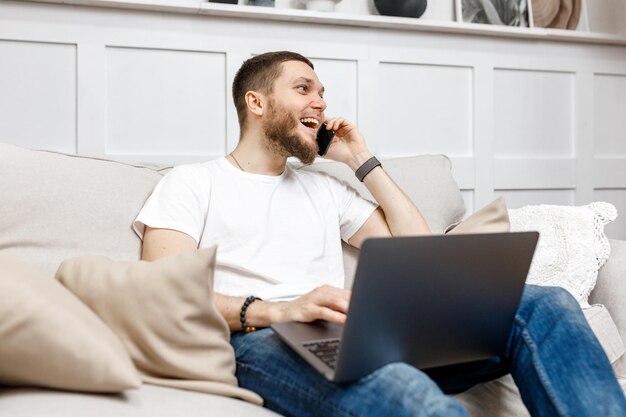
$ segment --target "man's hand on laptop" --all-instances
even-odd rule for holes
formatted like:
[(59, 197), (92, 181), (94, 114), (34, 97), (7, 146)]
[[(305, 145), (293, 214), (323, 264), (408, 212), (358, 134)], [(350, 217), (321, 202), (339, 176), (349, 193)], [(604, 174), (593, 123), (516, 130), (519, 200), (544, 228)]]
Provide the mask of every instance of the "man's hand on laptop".
[(311, 322), (319, 319), (339, 323), (344, 323), (346, 319), (351, 293), (349, 290), (338, 288), (328, 285), (324, 285), (290, 302), (277, 303), (274, 305), (276, 310), (275, 322)]

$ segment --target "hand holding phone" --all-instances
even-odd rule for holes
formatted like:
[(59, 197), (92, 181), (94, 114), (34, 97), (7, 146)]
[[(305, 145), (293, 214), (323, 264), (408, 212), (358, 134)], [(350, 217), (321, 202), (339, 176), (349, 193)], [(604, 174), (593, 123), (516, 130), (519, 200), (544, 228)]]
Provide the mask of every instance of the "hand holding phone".
[(318, 145), (318, 155), (323, 156), (326, 154), (330, 146), (335, 135), (335, 132), (332, 130), (327, 130), (327, 126), (324, 122), (318, 131), (316, 140)]

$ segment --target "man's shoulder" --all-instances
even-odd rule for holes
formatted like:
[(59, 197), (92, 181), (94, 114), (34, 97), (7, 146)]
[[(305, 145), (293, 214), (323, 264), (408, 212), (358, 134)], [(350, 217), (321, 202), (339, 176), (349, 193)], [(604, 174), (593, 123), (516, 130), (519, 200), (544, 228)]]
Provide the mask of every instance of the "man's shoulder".
[(321, 162), (308, 165), (296, 165), (292, 166), (293, 171), (298, 173), (301, 177), (305, 177), (312, 181), (326, 184), (335, 187), (344, 188), (347, 186), (353, 188), (348, 179), (349, 176), (353, 176), (353, 174), (348, 167), (338, 163), (328, 162)]
[(317, 168), (316, 164), (307, 165), (303, 165), (300, 163), (290, 163), (286, 166), (292, 171), (294, 175), (316, 181), (327, 181), (329, 177), (332, 179), (333, 177), (324, 171)]
[(219, 157), (211, 160), (199, 163), (181, 164), (174, 167), (167, 175), (173, 176), (182, 177), (206, 177), (207, 175), (211, 175), (220, 170), (220, 164)]

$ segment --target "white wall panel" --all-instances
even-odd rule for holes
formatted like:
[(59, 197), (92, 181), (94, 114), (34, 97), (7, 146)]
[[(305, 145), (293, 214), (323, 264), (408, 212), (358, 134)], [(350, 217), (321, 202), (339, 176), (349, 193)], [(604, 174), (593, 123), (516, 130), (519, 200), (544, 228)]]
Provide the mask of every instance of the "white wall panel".
[(608, 237), (612, 239), (617, 239), (626, 240), (626, 188), (624, 189), (609, 189), (595, 190), (594, 195), (594, 199), (597, 201), (606, 201), (611, 203), (616, 206), (618, 216), (616, 220), (605, 227), (605, 231)]
[(495, 69), (494, 74), (494, 103), (495, 155), (502, 157), (572, 157), (574, 153), (573, 121), (574, 105), (574, 76), (569, 73), (504, 69)]
[(30, 42), (17, 42), (0, 40), (0, 141), (35, 148), (40, 148), (72, 153), (76, 152), (76, 46), (72, 45)]
[(329, 59), (315, 59), (311, 59), (315, 67), (315, 72), (325, 88), (325, 93), (324, 97), (328, 106), (326, 112), (327, 118), (340, 116), (345, 117), (352, 122), (357, 123), (358, 112), (357, 103), (357, 92), (358, 64), (356, 61)]
[(593, 185), (594, 188), (626, 188), (626, 158), (594, 158)]
[(626, 75), (606, 75), (596, 74), (594, 80), (594, 155), (614, 157), (619, 156), (626, 157)]
[[(296, 22), (289, 17), (219, 16), (204, 3), (197, 16), (181, 3), (180, 13), (157, 12), (22, 2), (0, 2), (0, 140), (17, 144), (108, 157), (125, 161), (183, 163), (198, 162), (233, 149), (238, 139), (237, 119), (229, 92), (234, 75), (245, 58), (270, 50), (294, 50), (311, 58), (327, 90), (328, 114), (345, 116), (358, 124), (372, 151), (382, 158), (424, 153), (443, 153), (449, 156), (469, 214), (503, 194), (511, 207), (529, 204), (585, 204), (599, 196), (623, 208), (626, 185), (626, 45), (593, 44), (573, 39), (564, 42), (553, 37), (511, 38), (497, 30), (491, 33), (452, 28), (446, 32), (408, 26), (354, 26), (350, 16), (336, 20)], [(344, 0), (346, 7), (362, 0)]]
[(545, 158), (498, 158), (494, 160), (494, 189), (533, 189), (550, 188), (554, 189), (563, 188), (576, 188), (576, 160), (568, 158), (551, 159)]
[(224, 53), (107, 47), (107, 102), (106, 107), (107, 119), (106, 154), (113, 155), (207, 155), (224, 154), (226, 147), (226, 105), (233, 105), (226, 102), (226, 62)]
[(378, 70), (378, 99), (375, 104), (379, 116), (378, 123), (377, 136), (381, 142), (378, 149), (386, 155), (401, 155), (443, 153), (453, 156), (472, 156), (472, 107), (473, 97), (472, 68), (462, 67), (389, 63), (380, 63)]
[(574, 190), (496, 190), (495, 193), (496, 197), (502, 196), (504, 197), (508, 208), (519, 208), (526, 205), (548, 204), (553, 205), (574, 205)]

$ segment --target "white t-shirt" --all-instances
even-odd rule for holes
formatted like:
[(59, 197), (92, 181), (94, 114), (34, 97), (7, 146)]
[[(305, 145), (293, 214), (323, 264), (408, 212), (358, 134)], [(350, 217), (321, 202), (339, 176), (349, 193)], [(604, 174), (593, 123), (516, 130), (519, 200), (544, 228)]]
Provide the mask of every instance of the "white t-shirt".
[(362, 198), (349, 186), (323, 173), (295, 170), (288, 166), (280, 176), (270, 176), (246, 173), (232, 166), (224, 156), (205, 163), (176, 167), (160, 181), (134, 222), (133, 227), (139, 236), (143, 237), (144, 226), (177, 230), (190, 236), (198, 242), (200, 249), (218, 244), (214, 285), (214, 290), (220, 294), (245, 297), (253, 294), (266, 300), (289, 300), (304, 294), (325, 283), (342, 288), (344, 279), (341, 239), (346, 241), (356, 233), (377, 207)]

